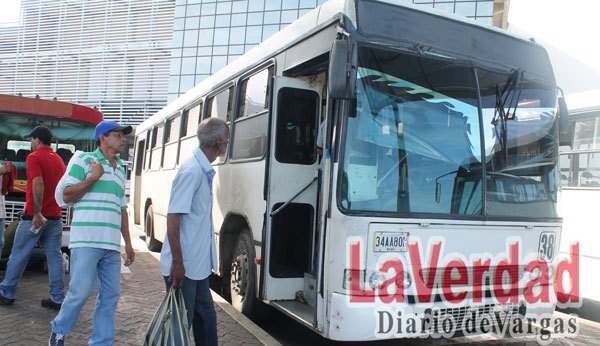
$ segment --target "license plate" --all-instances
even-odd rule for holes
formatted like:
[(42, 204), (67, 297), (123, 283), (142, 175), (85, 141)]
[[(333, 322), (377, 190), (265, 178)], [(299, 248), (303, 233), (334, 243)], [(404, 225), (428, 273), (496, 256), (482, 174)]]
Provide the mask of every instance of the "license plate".
[(406, 252), (408, 248), (407, 249), (408, 236), (408, 232), (398, 232), (394, 233), (386, 232), (374, 232), (374, 252)]

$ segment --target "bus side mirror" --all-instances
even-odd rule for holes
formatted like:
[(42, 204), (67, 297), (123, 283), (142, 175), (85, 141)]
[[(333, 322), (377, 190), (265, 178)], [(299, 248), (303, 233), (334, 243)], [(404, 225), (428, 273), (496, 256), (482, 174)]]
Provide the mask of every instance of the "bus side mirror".
[(558, 98), (558, 105), (559, 127), (559, 145), (564, 146), (571, 146), (571, 139), (569, 135), (569, 114), (565, 98), (562, 96)]
[(328, 93), (332, 98), (345, 99), (354, 99), (357, 69), (357, 53), (356, 44), (343, 34), (334, 41), (330, 57), (328, 76)]

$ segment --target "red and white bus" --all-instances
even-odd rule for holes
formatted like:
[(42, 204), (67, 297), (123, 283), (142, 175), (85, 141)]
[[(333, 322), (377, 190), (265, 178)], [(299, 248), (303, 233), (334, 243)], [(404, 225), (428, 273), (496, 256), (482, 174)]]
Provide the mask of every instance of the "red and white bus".
[[(31, 142), (22, 137), (34, 127), (40, 125), (46, 126), (52, 131), (53, 137), (51, 146), (64, 161), (66, 165), (73, 154), (76, 150), (91, 151), (95, 146), (93, 133), (96, 125), (103, 120), (103, 115), (99, 110), (85, 106), (65, 102), (45, 100), (37, 98), (29, 98), (20, 96), (0, 95), (0, 165), (9, 160), (17, 167), (17, 179), (15, 183), (15, 191), (6, 195), (6, 225), (10, 224), (24, 208), (27, 179), (26, 174), (26, 157), (31, 151)], [(64, 224), (68, 224), (69, 208), (63, 208)]]

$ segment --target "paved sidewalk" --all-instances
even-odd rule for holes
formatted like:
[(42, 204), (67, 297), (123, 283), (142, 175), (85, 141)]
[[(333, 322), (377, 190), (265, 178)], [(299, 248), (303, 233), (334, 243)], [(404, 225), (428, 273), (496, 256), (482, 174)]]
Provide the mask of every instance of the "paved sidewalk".
[[(115, 316), (115, 345), (140, 345), (146, 328), (165, 293), (164, 282), (158, 270), (159, 263), (158, 254), (136, 251), (135, 263), (129, 268), (123, 267), (121, 278), (121, 296)], [(0, 345), (46, 345), (51, 331), (49, 323), (55, 316), (57, 312), (40, 306), (41, 299), (48, 297), (48, 276), (40, 269), (31, 269), (24, 272), (15, 302), (12, 306), (0, 306)], [(231, 315), (224, 311), (229, 307), (222, 302), (215, 305), (219, 338), (219, 345), (244, 346), (274, 344), (269, 336), (243, 316), (230, 311)], [(84, 307), (74, 330), (66, 336), (66, 345), (86, 345), (91, 335), (94, 305), (97, 292), (94, 292)], [(252, 334), (248, 329), (260, 337), (262, 341)], [(65, 279), (68, 284), (68, 274)]]

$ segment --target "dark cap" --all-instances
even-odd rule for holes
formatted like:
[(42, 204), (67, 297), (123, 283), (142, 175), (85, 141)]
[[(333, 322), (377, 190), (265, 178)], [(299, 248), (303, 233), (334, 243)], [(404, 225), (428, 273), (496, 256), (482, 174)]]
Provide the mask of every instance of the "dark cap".
[(41, 125), (37, 126), (24, 136), (25, 139), (33, 138), (37, 138), (46, 145), (47, 145), (51, 144), (52, 136), (52, 134), (49, 128), (45, 126)]
[(95, 131), (94, 138), (96, 142), (99, 140), (99, 135), (104, 135), (109, 132), (112, 131), (122, 131), (124, 135), (126, 135), (132, 132), (132, 127), (130, 126), (121, 126), (115, 122), (106, 120), (101, 122), (96, 126)]

